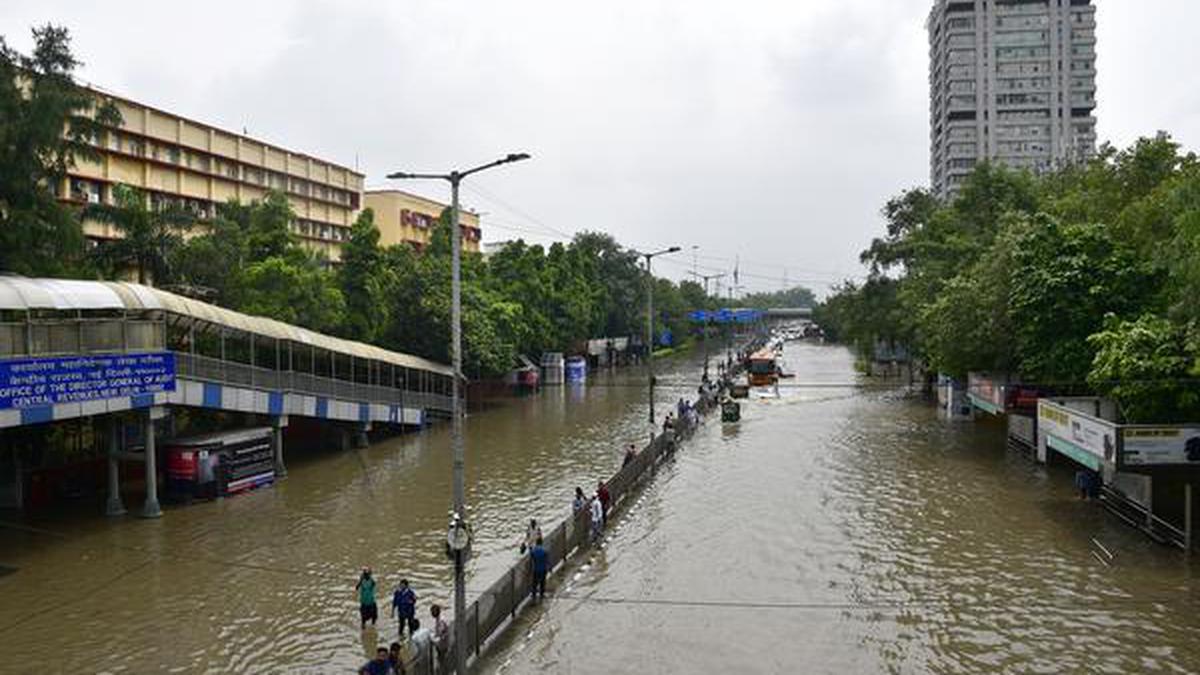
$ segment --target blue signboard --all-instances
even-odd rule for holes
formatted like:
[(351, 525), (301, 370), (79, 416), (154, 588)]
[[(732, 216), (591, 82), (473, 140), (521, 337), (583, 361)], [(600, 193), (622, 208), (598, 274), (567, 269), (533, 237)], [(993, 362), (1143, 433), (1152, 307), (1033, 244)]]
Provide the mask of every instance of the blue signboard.
[(0, 361), (0, 409), (24, 409), (63, 403), (143, 395), (175, 390), (175, 364), (174, 353), (166, 352), (39, 358)]
[(688, 317), (692, 322), (703, 323), (710, 321), (710, 313), (705, 310), (694, 310), (688, 313)]

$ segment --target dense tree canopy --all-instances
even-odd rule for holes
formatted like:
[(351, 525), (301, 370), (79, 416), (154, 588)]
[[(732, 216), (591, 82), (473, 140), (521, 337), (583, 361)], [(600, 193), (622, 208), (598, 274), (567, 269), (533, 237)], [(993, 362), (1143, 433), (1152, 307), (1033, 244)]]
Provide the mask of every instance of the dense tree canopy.
[(121, 122), (115, 107), (75, 84), (71, 76), (79, 63), (71, 53), (68, 30), (49, 25), (33, 29), (34, 49), (28, 57), (13, 50), (0, 37), (0, 270), (32, 275), (78, 274), (84, 262), (84, 241), (78, 214), (58, 201), (56, 192), (77, 160), (94, 160), (98, 156), (90, 143), (101, 136), (104, 128)]
[(865, 358), (877, 338), (902, 340), (934, 370), (961, 377), (969, 371), (1009, 372), (1050, 389), (1078, 391), (1087, 389), (1116, 398), (1126, 419), (1141, 422), (1200, 419), (1200, 239), (1200, 161), (1162, 133), (1121, 151), (1105, 145), (1093, 160), (1039, 176), (987, 164), (978, 166), (955, 199), (942, 204), (921, 189), (905, 192), (884, 206), (887, 232), (861, 254), (872, 274), (866, 283), (844, 285), (820, 306), (817, 317), (829, 334), (857, 347)]

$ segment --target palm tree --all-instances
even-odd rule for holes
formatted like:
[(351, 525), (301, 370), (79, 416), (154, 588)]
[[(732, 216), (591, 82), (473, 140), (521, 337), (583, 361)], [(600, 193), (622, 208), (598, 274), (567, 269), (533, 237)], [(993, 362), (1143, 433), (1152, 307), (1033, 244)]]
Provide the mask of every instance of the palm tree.
[(121, 237), (103, 244), (97, 251), (97, 258), (116, 275), (131, 267), (136, 268), (138, 284), (163, 283), (169, 279), (168, 261), (173, 252), (183, 244), (183, 234), (195, 221), (194, 215), (178, 204), (168, 203), (158, 208), (151, 208), (143, 192), (125, 185), (118, 185), (113, 188), (113, 204), (92, 204), (83, 211), (83, 218), (111, 225), (121, 233)]

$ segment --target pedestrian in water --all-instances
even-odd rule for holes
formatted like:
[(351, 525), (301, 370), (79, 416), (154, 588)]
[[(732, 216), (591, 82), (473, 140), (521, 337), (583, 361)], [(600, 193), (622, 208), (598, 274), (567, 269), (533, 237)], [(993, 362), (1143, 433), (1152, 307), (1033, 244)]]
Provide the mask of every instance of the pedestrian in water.
[(448, 649), (450, 632), (448, 624), (441, 616), (441, 606), (437, 604), (432, 604), (430, 610), (434, 623), (433, 636), (433, 644), (435, 648), (439, 664), (444, 664)]
[(539, 600), (543, 599), (545, 594), (545, 585), (548, 568), (548, 555), (543, 545), (543, 539), (539, 536), (530, 550), (530, 557), (532, 568), (532, 575), (533, 581), (531, 589), (531, 595), (534, 599)]
[(398, 642), (392, 642), (388, 651), (388, 660), (393, 672), (396, 675), (401, 675), (404, 671), (403, 659), (401, 653), (401, 644)]
[(677, 417), (682, 418), (685, 413), (687, 404), (683, 398), (679, 398), (677, 403), (676, 410)]
[(373, 627), (376, 623), (378, 614), (375, 596), (376, 583), (369, 567), (364, 567), (355, 588), (359, 597), (361, 626), (365, 631), (367, 620), (371, 622)]
[(604, 481), (599, 480), (596, 494), (602, 509), (602, 521), (605, 526), (607, 523), (607, 515), (610, 509), (611, 503), (611, 497), (608, 489)]
[(406, 626), (408, 627), (410, 638), (416, 621), (416, 608), (417, 596), (411, 588), (407, 579), (401, 579), (399, 586), (394, 590), (391, 606), (391, 615), (398, 619), (398, 636), (403, 640)]
[(625, 453), (623, 461), (623, 467), (628, 465), (636, 458), (637, 454), (635, 444), (630, 443)]
[(394, 675), (395, 672), (389, 660), (389, 652), (387, 648), (381, 647), (377, 648), (375, 658), (363, 665), (359, 671), (360, 675)]
[(573, 506), (573, 513), (578, 514), (587, 507), (587, 500), (582, 488), (577, 486), (575, 489), (575, 495), (572, 506)]
[(413, 660), (425, 658), (430, 652), (430, 648), (433, 642), (433, 632), (428, 628), (421, 627), (420, 621), (415, 619), (413, 622), (414, 629), (410, 638), (409, 645), (410, 654)]
[(528, 526), (525, 534), (519, 546), (520, 554), (524, 554), (526, 550), (532, 547), (535, 541), (541, 538), (542, 534), (536, 519), (531, 519)]
[(599, 540), (601, 535), (604, 523), (604, 513), (598, 490), (596, 495), (592, 500), (590, 505), (591, 527), (591, 539), (593, 543)]

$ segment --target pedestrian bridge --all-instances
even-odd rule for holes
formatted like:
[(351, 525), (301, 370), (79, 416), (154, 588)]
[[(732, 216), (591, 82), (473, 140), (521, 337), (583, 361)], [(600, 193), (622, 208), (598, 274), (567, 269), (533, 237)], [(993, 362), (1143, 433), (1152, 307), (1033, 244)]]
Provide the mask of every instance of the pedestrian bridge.
[(284, 417), (295, 416), (365, 424), (423, 425), (428, 415), (447, 416), (451, 411), (452, 369), (442, 364), (358, 342), (340, 339), (274, 320), (244, 314), (154, 288), (131, 283), (0, 277), (0, 429), (158, 406), (189, 406)]

